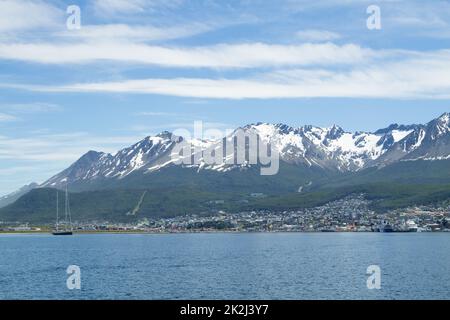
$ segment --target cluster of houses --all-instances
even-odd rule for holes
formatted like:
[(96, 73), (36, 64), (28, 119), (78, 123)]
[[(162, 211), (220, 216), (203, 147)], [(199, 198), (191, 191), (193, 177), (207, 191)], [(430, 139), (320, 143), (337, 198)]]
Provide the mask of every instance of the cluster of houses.
[[(185, 215), (167, 218), (142, 219), (137, 223), (119, 223), (105, 222), (73, 223), (74, 230), (80, 232), (147, 232), (156, 233), (179, 232), (213, 232), (217, 231), (230, 232), (425, 232), (450, 231), (450, 208), (438, 208), (430, 206), (413, 207), (399, 210), (394, 210), (384, 213), (377, 213), (370, 209), (370, 202), (362, 195), (354, 195), (316, 207), (304, 209), (274, 212), (269, 210), (229, 213), (218, 210), (215, 214), (205, 215)], [(52, 227), (43, 228), (31, 226), (27, 224), (9, 225), (8, 226), (0, 224), (0, 232), (41, 232)], [(254, 194), (253, 197), (264, 197), (264, 194)]]

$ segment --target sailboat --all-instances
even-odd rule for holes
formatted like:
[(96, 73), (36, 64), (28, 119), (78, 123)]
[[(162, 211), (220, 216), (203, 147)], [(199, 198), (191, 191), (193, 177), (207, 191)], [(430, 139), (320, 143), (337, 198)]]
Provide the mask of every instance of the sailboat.
[(71, 235), (73, 234), (73, 230), (70, 210), (68, 192), (67, 187), (66, 185), (65, 196), (65, 223), (64, 228), (60, 228), (59, 217), (59, 194), (57, 189), (56, 194), (56, 221), (55, 228), (52, 233), (54, 235)]

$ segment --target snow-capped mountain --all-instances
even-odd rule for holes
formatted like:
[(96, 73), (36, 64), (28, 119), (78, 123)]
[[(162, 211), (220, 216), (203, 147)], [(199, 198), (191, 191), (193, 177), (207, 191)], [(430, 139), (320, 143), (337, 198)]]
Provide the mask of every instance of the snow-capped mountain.
[(378, 159), (378, 164), (385, 165), (398, 161), (432, 160), (442, 160), (450, 158), (450, 113), (445, 113), (438, 118), (431, 121), (425, 125), (418, 125), (410, 127), (411, 131), (410, 133), (396, 143), (392, 145), (384, 155)]
[[(232, 142), (238, 130), (248, 133), (256, 133), (262, 141), (269, 143), (279, 152), (280, 160), (291, 165), (323, 169), (338, 172), (355, 172), (370, 167), (377, 166), (381, 167), (399, 161), (450, 159), (450, 115), (446, 113), (440, 117), (431, 121), (425, 125), (402, 125), (394, 124), (374, 132), (348, 132), (336, 125), (327, 128), (323, 128), (309, 125), (296, 128), (283, 124), (260, 123), (248, 125), (238, 129), (224, 139)], [(175, 136), (167, 131), (153, 137), (148, 137), (129, 147), (119, 151), (114, 155), (93, 151), (89, 151), (68, 168), (42, 184), (41, 187), (57, 187), (99, 179), (115, 180), (138, 174), (144, 175), (162, 171), (175, 165), (170, 152), (181, 142), (204, 148), (220, 148), (222, 140), (213, 141), (189, 140)], [(220, 172), (227, 172), (236, 169), (241, 170), (252, 166), (247, 164), (242, 165), (230, 164), (206, 165), (199, 155), (200, 162), (182, 167), (196, 168), (198, 172), (205, 170)]]
[(94, 151), (89, 151), (68, 168), (42, 184), (43, 187), (58, 187), (78, 181), (95, 179), (100, 177), (111, 178), (120, 178), (126, 176), (135, 171), (157, 162), (168, 155), (171, 149), (182, 138), (174, 138), (170, 132), (163, 132), (153, 137), (147, 137), (135, 144), (119, 151), (115, 155)]
[(347, 132), (337, 125), (328, 128), (324, 128), (312, 126), (305, 126), (298, 128), (294, 128), (281, 124), (276, 125), (266, 124), (258, 124), (247, 127), (256, 131), (262, 138), (269, 142), (274, 144), (280, 153), (280, 158), (287, 162), (296, 163), (303, 163), (309, 166), (318, 166), (329, 169), (336, 169), (340, 171), (357, 171), (374, 164), (374, 161), (389, 150), (394, 144), (400, 141), (413, 132), (412, 127), (393, 125), (385, 129), (381, 129), (374, 133), (358, 132)]

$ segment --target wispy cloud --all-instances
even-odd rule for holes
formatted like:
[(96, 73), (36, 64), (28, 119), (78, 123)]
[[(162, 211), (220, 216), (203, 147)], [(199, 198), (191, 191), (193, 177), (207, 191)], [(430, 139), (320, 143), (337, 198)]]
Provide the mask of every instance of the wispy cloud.
[(191, 137), (194, 133), (194, 128), (195, 122), (201, 122), (202, 130), (209, 130), (211, 129), (223, 131), (225, 136), (225, 132), (234, 130), (237, 126), (229, 123), (208, 121), (204, 121), (201, 119), (192, 119), (192, 121), (175, 122), (165, 123), (161, 123), (157, 125), (136, 124), (130, 127), (131, 131), (139, 132), (143, 136), (151, 135), (155, 135), (163, 131), (168, 131), (172, 132), (177, 133), (177, 131), (187, 131), (191, 132)]
[(49, 103), (35, 102), (36, 103), (16, 104), (0, 104), (0, 110), (7, 111), (16, 114), (39, 113), (58, 112), (64, 109), (59, 105)]
[(6, 176), (11, 175), (13, 176), (17, 174), (17, 173), (32, 172), (36, 169), (32, 166), (16, 166), (14, 167), (4, 168), (0, 168), (0, 175), (3, 179)]
[(3, 113), (0, 113), (0, 122), (6, 122), (17, 121), (18, 119), (18, 118), (12, 115)]
[(106, 13), (110, 14), (115, 13), (130, 13), (143, 12), (145, 7), (146, 1), (144, 0), (94, 0), (94, 6), (98, 13)]
[(64, 23), (64, 11), (41, 0), (23, 0), (19, 1), (15, 0), (0, 0), (0, 33), (16, 32), (37, 29), (41, 30), (47, 28), (53, 28), (59, 22)]
[(147, 116), (152, 117), (167, 116), (171, 116), (169, 117), (176, 116), (180, 116), (180, 114), (167, 112), (139, 112), (134, 114), (137, 116)]
[(341, 38), (341, 35), (335, 32), (328, 31), (326, 30), (321, 30), (309, 29), (307, 30), (303, 30), (299, 31), (296, 33), (296, 37), (301, 40), (309, 42), (320, 42), (333, 41)]
[(7, 194), (32, 181), (43, 182), (53, 175), (68, 167), (72, 163), (89, 150), (95, 150), (113, 153), (122, 148), (128, 146), (142, 138), (138, 135), (108, 136), (100, 136), (84, 132), (67, 132), (65, 133), (44, 133), (29, 134), (24, 137), (5, 136), (0, 135), (0, 194)]
[[(171, 25), (166, 27), (147, 25), (115, 24), (91, 25), (85, 25), (80, 30), (74, 31), (62, 31), (55, 34), (58, 37), (65, 40), (69, 39), (81, 41), (79, 44), (86, 42), (91, 45), (96, 42), (120, 41), (125, 41), (122, 46), (130, 44), (130, 42), (135, 42), (154, 41), (169, 40), (189, 37), (210, 31), (220, 26), (212, 23), (192, 23), (184, 25)], [(118, 42), (115, 45), (119, 47), (122, 45)]]
[(60, 134), (39, 134), (28, 137), (16, 138), (8, 136), (0, 136), (0, 160), (13, 160), (40, 161), (54, 161), (58, 163), (64, 162), (66, 165), (74, 161), (89, 150), (95, 150), (114, 153), (119, 149), (129, 145), (140, 139), (140, 136), (135, 135), (131, 136), (97, 136), (84, 132), (69, 132)]
[(413, 53), (405, 60), (388, 62), (383, 64), (371, 64), (351, 67), (346, 70), (322, 69), (290, 69), (278, 70), (238, 79), (191, 78), (149, 79), (129, 80), (114, 82), (106, 82), (84, 83), (56, 86), (15, 86), (19, 89), (47, 92), (85, 92), (155, 94), (197, 98), (234, 99), (252, 98), (257, 99), (280, 98), (344, 97), (351, 98), (390, 98), (394, 99), (417, 98), (446, 99), (450, 97), (450, 50), (442, 50), (425, 54)]
[[(107, 16), (114, 15), (114, 23), (100, 24), (102, 23), (90, 24), (85, 23), (90, 19), (82, 20), (82, 27), (78, 30), (66, 30), (66, 23), (67, 15), (65, 11), (67, 7), (60, 3), (56, 4), (45, 0), (0, 0), (0, 40), (7, 41), (15, 40), (21, 43), (25, 42), (30, 43), (30, 39), (49, 39), (52, 44), (58, 45), (58, 41), (65, 42), (88, 42), (92, 43), (114, 39), (121, 39), (130, 42), (170, 40), (193, 36), (238, 22), (229, 22), (224, 19), (215, 19), (196, 21), (166, 21), (162, 24), (159, 18), (156, 23), (155, 19), (136, 19), (132, 16), (124, 17), (125, 14), (146, 13), (162, 8), (168, 9), (175, 8), (184, 2), (180, 0), (168, 0), (164, 1), (156, 0), (107, 0), (91, 1), (89, 5), (81, 6), (82, 19), (90, 9)], [(155, 25), (149, 24), (149, 21), (154, 21)]]
[(387, 3), (385, 7), (384, 16), (388, 23), (394, 25), (402, 27), (416, 27), (430, 29), (434, 29), (449, 28), (450, 9), (450, 3), (447, 1), (400, 1), (396, 2)]
[(97, 13), (101, 15), (122, 14), (133, 14), (145, 12), (147, 10), (154, 10), (157, 8), (174, 8), (180, 5), (185, 1), (181, 0), (94, 0), (94, 7)]
[(19, 121), (23, 120), (21, 116), (27, 114), (44, 113), (60, 111), (63, 109), (58, 105), (46, 103), (30, 103), (28, 104), (0, 104), (0, 123), (12, 122)]
[(237, 68), (248, 68), (293, 65), (319, 65), (352, 64), (364, 62), (377, 56), (383, 55), (382, 51), (375, 52), (354, 44), (337, 45), (332, 43), (291, 45), (280, 45), (260, 43), (226, 44), (190, 48), (154, 46), (139, 44), (110, 42), (112, 43), (99, 43), (95, 46), (88, 44), (73, 45), (69, 44), (58, 45), (52, 44), (24, 44), (20, 43), (10, 44), (0, 44), (0, 58), (16, 60), (52, 64), (83, 63), (108, 60), (126, 63), (136, 63), (174, 67)]

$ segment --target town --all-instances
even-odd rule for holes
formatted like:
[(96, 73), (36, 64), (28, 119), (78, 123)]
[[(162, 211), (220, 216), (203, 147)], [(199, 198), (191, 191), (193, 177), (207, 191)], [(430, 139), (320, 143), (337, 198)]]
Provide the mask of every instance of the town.
[[(89, 222), (75, 222), (73, 225), (76, 232), (137, 232), (160, 233), (211, 232), (440, 232), (450, 232), (450, 208), (444, 208), (429, 206), (412, 207), (404, 209), (399, 209), (380, 214), (375, 212), (368, 207), (370, 203), (362, 194), (347, 197), (318, 207), (288, 211), (275, 212), (266, 210), (231, 213), (220, 211), (210, 215), (186, 215), (168, 218), (142, 219), (135, 223)], [(0, 223), (0, 232), (44, 232), (51, 229), (52, 225), (42, 226), (33, 226), (28, 224)]]

